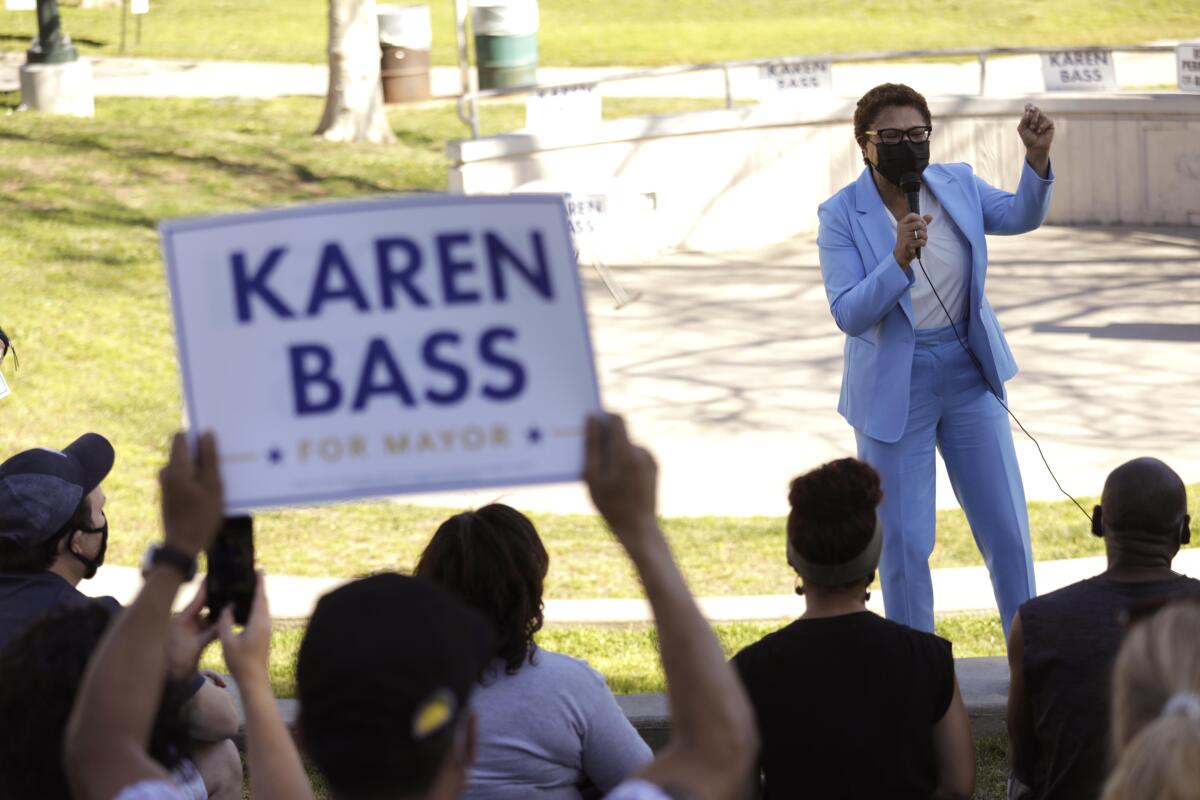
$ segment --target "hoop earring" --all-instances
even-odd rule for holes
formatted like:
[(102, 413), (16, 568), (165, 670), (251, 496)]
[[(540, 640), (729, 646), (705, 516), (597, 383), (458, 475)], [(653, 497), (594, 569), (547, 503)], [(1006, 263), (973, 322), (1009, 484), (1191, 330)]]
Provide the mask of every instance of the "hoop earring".
[(804, 593), (804, 588), (802, 578), (797, 577), (795, 582), (794, 589), (795, 594), (799, 596), (803, 596), (805, 592)]

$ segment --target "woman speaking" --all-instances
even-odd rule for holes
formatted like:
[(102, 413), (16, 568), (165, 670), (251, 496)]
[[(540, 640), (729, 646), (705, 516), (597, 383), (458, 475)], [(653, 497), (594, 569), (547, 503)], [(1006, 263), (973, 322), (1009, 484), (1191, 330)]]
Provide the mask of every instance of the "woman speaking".
[[(887, 617), (921, 630), (933, 631), (933, 591), (928, 561), (935, 543), (935, 448), (941, 451), (952, 485), (990, 573), (1005, 632), (1020, 604), (1034, 595), (1034, 577), (1026, 503), (1006, 411), (998, 398), (1017, 368), (984, 291), (987, 263), (986, 234), (1019, 234), (1038, 228), (1048, 211), (1053, 179), (1049, 159), (1054, 123), (1033, 105), (1027, 105), (1016, 129), (1027, 151), (1016, 194), (996, 189), (974, 175), (969, 164), (928, 164), (933, 122), (924, 97), (906, 85), (886, 84), (871, 89), (857, 102), (853, 130), (867, 166), (857, 180), (820, 205), (819, 252), (824, 283), (834, 320), (846, 336), (843, 380), (838, 410), (855, 429), (859, 458), (874, 466), (881, 476), (884, 497), (880, 510), (885, 535), (880, 570)], [(910, 212), (909, 195), (918, 196), (920, 213)]]

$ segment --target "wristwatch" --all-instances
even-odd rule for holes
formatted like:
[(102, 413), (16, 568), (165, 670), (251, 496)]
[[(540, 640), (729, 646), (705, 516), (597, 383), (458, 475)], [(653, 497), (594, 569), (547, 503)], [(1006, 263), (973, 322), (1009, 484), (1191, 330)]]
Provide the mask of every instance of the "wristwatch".
[(167, 545), (159, 545), (151, 544), (145, 553), (142, 564), (142, 573), (143, 577), (147, 576), (153, 567), (163, 564), (173, 567), (181, 573), (185, 582), (190, 581), (194, 578), (197, 570), (197, 562), (195, 558), (186, 554)]

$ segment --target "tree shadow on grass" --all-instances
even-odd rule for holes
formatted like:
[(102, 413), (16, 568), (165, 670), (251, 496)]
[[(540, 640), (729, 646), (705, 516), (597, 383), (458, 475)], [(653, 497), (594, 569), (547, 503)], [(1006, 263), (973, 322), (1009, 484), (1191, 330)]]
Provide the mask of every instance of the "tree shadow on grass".
[(33, 145), (48, 144), (81, 152), (101, 152), (128, 162), (159, 162), (172, 163), (194, 168), (205, 168), (241, 179), (265, 179), (287, 184), (288, 180), (279, 180), (285, 173), (302, 182), (338, 182), (361, 193), (389, 193), (397, 191), (399, 187), (391, 187), (356, 175), (336, 174), (323, 175), (278, 150), (262, 150), (275, 163), (268, 165), (241, 162), (206, 153), (192, 153), (141, 146), (105, 142), (100, 135), (80, 134), (76, 135), (36, 136), (15, 131), (0, 131), (0, 140), (18, 141)]

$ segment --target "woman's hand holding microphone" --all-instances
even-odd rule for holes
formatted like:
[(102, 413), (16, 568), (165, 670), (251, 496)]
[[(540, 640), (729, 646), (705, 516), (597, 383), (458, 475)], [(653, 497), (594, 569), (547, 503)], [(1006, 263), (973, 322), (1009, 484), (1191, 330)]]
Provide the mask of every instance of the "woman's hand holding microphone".
[(923, 216), (914, 213), (910, 213), (899, 220), (897, 227), (897, 241), (893, 252), (896, 260), (902, 269), (908, 269), (910, 263), (916, 256), (917, 251), (927, 244), (928, 237), (927, 226), (932, 220), (932, 216), (927, 214)]

